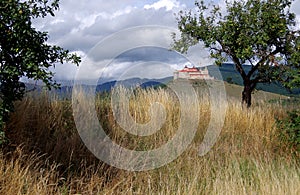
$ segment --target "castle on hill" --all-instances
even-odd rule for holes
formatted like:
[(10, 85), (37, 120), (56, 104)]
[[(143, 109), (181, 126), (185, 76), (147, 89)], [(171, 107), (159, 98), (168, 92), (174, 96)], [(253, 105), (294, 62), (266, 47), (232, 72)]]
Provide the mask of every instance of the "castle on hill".
[(174, 80), (178, 79), (199, 80), (197, 79), (204, 80), (213, 80), (214, 78), (215, 77), (211, 77), (209, 74), (207, 67), (201, 68), (196, 67), (194, 66), (191, 68), (190, 68), (187, 66), (186, 66), (181, 70), (176, 70), (174, 73)]

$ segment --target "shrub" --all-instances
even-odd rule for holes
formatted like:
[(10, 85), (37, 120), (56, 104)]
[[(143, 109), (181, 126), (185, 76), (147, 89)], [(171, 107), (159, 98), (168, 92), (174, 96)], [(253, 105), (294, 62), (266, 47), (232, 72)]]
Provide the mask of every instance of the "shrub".
[(287, 142), (290, 146), (298, 151), (300, 151), (300, 110), (294, 110), (290, 112), (288, 112), (288, 117), (284, 119), (280, 120), (277, 120), (277, 127), (279, 128), (280, 132), (280, 137), (282, 141)]

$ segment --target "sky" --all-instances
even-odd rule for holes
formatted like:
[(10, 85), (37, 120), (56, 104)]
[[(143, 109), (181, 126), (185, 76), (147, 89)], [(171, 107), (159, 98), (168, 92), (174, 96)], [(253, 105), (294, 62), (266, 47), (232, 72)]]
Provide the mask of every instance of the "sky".
[[(209, 58), (209, 52), (199, 45), (190, 49), (189, 53), (185, 56), (168, 50), (168, 46), (172, 43), (170, 33), (176, 31), (177, 24), (175, 14), (182, 10), (190, 9), (194, 7), (194, 0), (118, 0), (60, 0), (60, 9), (55, 13), (55, 17), (48, 17), (34, 20), (34, 25), (38, 30), (48, 32), (50, 44), (55, 44), (76, 53), (82, 57), (82, 62), (79, 67), (72, 64), (57, 64), (54, 70), (56, 80), (72, 80), (76, 78), (81, 79), (98, 78), (102, 77), (116, 79), (131, 77), (152, 78), (160, 78), (168, 76), (172, 76), (174, 70), (182, 68), (186, 65), (202, 66), (212, 64), (213, 60)], [(300, 24), (300, 0), (296, 0), (292, 6), (292, 11), (297, 14), (297, 19)], [(225, 5), (223, 0), (213, 1), (221, 6)]]

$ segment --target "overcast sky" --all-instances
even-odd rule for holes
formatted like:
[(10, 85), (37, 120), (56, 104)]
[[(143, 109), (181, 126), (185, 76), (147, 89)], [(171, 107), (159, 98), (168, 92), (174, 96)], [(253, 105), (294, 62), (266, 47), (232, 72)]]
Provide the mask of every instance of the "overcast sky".
[[(42, 31), (47, 31), (50, 37), (49, 42), (63, 47), (77, 53), (83, 57), (83, 62), (79, 68), (74, 65), (69, 64), (57, 65), (55, 70), (57, 79), (74, 79), (76, 74), (86, 78), (97, 76), (114, 77), (120, 77), (120, 75), (127, 75), (143, 77), (154, 77), (158, 78), (172, 75), (173, 69), (181, 68), (186, 64), (192, 63), (197, 66), (202, 65), (207, 65), (213, 62), (208, 56), (208, 52), (200, 46), (196, 48), (192, 48), (188, 58), (174, 52), (168, 51), (168, 49), (162, 47), (171, 43), (171, 39), (169, 34), (173, 29), (176, 30), (176, 20), (174, 14), (184, 9), (194, 8), (194, 0), (120, 0), (60, 0), (60, 9), (55, 13), (55, 17), (48, 17), (34, 21), (35, 27)], [(293, 5), (292, 9), (298, 16), (298, 20), (300, 23), (300, 0), (296, 0)], [(224, 6), (224, 1), (220, 0), (214, 2)], [(155, 25), (159, 27), (152, 29), (146, 25)], [(127, 29), (137, 27), (137, 29), (129, 30)], [(141, 44), (136, 44), (140, 42), (144, 43), (145, 47)], [(92, 59), (94, 65), (89, 65)], [(144, 31), (140, 30), (144, 27)], [(163, 42), (163, 46), (159, 45)]]

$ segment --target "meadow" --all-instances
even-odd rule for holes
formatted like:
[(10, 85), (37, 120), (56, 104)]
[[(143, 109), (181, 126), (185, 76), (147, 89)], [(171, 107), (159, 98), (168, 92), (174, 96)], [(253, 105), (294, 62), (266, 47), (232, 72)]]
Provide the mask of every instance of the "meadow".
[[(194, 113), (199, 113), (199, 122), (196, 134), (192, 142), (182, 155), (167, 165), (148, 171), (126, 171), (110, 166), (96, 158), (84, 145), (77, 131), (73, 116), (72, 104), (70, 100), (63, 100), (54, 94), (50, 95), (46, 92), (28, 94), (22, 101), (16, 102), (15, 112), (11, 114), (10, 119), (6, 126), (6, 133), (8, 141), (3, 145), (0, 155), (0, 194), (273, 194), (300, 194), (300, 168), (299, 153), (280, 138), (280, 132), (276, 125), (276, 119), (285, 119), (288, 110), (295, 109), (297, 105), (283, 105), (276, 101), (272, 103), (259, 96), (251, 108), (247, 109), (242, 107), (239, 99), (231, 96), (227, 97), (228, 108), (226, 114), (224, 125), (216, 143), (210, 151), (204, 156), (199, 156), (198, 151), (210, 120), (213, 116), (210, 112), (210, 97), (204, 90), (199, 90), (199, 112), (191, 109), (188, 117), (197, 117)], [(157, 148), (164, 144), (175, 135), (180, 122), (179, 110), (181, 106), (173, 92), (164, 88), (137, 89), (129, 99), (129, 113), (136, 122), (145, 123), (151, 119), (148, 110), (152, 102), (161, 102), (166, 112), (166, 120), (159, 132), (147, 137), (137, 137), (123, 131), (116, 121), (111, 106), (110, 93), (98, 94), (95, 99), (95, 109), (100, 122), (106, 133), (117, 143), (127, 148), (138, 150), (147, 150)], [(117, 88), (117, 92), (121, 97), (126, 95), (126, 88)]]

